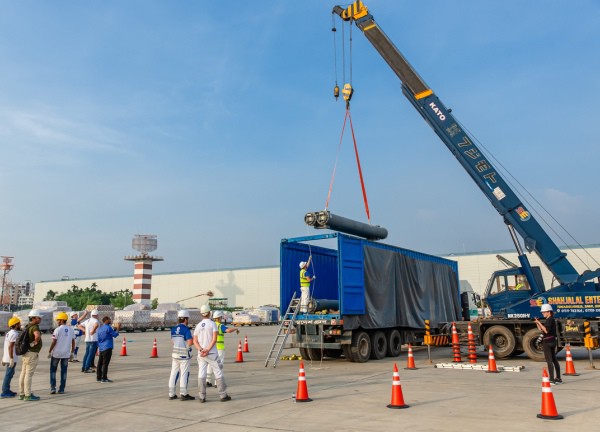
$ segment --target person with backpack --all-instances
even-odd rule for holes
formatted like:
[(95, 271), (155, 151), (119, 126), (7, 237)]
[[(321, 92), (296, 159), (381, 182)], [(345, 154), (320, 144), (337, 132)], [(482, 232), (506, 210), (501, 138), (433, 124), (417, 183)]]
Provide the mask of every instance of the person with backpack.
[(6, 367), (0, 398), (12, 398), (16, 396), (16, 392), (11, 391), (10, 385), (15, 372), (19, 356), (16, 353), (16, 342), (21, 329), (21, 323), (20, 319), (16, 317), (13, 317), (8, 320), (8, 326), (10, 329), (6, 334), (2, 361), (2, 365)]
[(38, 364), (39, 356), (42, 346), (41, 332), (38, 326), (42, 319), (40, 310), (33, 309), (28, 313), (29, 323), (24, 331), (26, 335), (29, 346), (28, 350), (22, 355), (22, 368), (19, 381), (19, 399), (27, 401), (37, 401), (41, 398), (32, 393), (31, 389), (32, 379)]

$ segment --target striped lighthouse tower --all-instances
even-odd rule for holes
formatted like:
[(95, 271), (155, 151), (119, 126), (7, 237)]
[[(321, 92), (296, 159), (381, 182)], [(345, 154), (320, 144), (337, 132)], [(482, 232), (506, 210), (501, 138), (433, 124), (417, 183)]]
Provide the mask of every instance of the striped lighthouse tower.
[(148, 253), (157, 249), (157, 235), (135, 235), (132, 242), (132, 247), (138, 251), (140, 255), (130, 256), (125, 256), (125, 260), (134, 262), (134, 273), (133, 296), (133, 302), (151, 305), (151, 286), (153, 261), (163, 261), (163, 257), (151, 256)]

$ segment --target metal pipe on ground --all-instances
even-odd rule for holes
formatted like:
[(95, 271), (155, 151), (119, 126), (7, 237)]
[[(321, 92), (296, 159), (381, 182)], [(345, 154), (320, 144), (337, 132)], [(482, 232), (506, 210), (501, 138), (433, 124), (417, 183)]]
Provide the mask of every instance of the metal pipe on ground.
[(387, 229), (377, 225), (372, 225), (356, 221), (334, 214), (327, 210), (316, 212), (310, 212), (305, 215), (304, 220), (307, 225), (312, 226), (316, 229), (329, 229), (357, 236), (370, 240), (378, 240), (385, 239), (388, 234)]

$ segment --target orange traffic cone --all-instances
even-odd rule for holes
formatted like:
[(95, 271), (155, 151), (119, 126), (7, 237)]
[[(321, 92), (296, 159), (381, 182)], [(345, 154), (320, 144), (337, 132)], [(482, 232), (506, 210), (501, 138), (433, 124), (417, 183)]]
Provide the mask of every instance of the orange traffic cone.
[(570, 349), (570, 344), (566, 344), (566, 370), (564, 374), (563, 372), (563, 375), (570, 376), (580, 376), (578, 375), (580, 374), (576, 373), (572, 356)]
[(157, 346), (157, 342), (155, 337), (154, 339), (153, 346), (150, 358), (158, 358)]
[(120, 356), (127, 356), (126, 339), (124, 336), (123, 340), (122, 347), (121, 351)]
[(238, 348), (237, 353), (236, 362), (242, 362), (244, 361), (243, 358), (242, 350), (241, 339), (238, 344)]
[(494, 353), (492, 347), (491, 343), (489, 346), (489, 351), (488, 368), (486, 372), (487, 373), (500, 373), (497, 369)]
[(243, 352), (249, 352), (249, 348), (247, 335), (246, 337), (245, 335), (244, 343)]
[(546, 368), (543, 369), (542, 390), (542, 398), (541, 413), (536, 415), (538, 418), (545, 419), (550, 419), (554, 420), (563, 419), (563, 416), (558, 414), (552, 392), (551, 386), (547, 372)]
[(404, 369), (411, 370), (415, 370), (417, 369), (415, 365), (413, 353), (411, 345), (409, 343), (408, 348), (407, 367)]
[(297, 402), (309, 402), (313, 400), (308, 397), (308, 393), (307, 386), (305, 372), (303, 361), (300, 361), (300, 365), (299, 372), (297, 388), (295, 400)]
[(404, 401), (401, 387), (399, 374), (398, 369), (396, 363), (394, 365), (393, 373), (392, 390), (392, 394), (391, 403), (387, 406), (388, 408), (399, 409), (408, 408), (409, 406), (404, 403)]
[(472, 330), (471, 324), (469, 321), (468, 326), (468, 355), (469, 363), (477, 363), (477, 358), (475, 342), (474, 337)]
[(453, 362), (458, 363), (462, 362), (460, 351), (460, 344), (458, 335), (455, 323), (452, 323), (452, 338), (453, 358)]

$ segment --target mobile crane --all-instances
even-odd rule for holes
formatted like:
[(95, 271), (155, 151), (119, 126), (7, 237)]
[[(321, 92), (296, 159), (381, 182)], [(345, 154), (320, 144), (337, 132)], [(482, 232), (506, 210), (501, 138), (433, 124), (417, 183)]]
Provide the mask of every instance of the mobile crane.
[[(567, 343), (575, 346), (598, 347), (600, 307), (600, 269), (583, 271), (580, 275), (564, 254), (548, 235), (463, 128), (434, 92), (423, 80), (378, 25), (362, 1), (356, 1), (349, 8), (334, 7), (332, 13), (356, 25), (400, 79), (402, 92), (448, 148), (502, 217), (507, 227), (518, 254), (520, 266), (493, 272), (483, 297), (491, 312), (491, 316), (478, 320), (479, 339), (486, 345), (492, 344), (497, 357), (503, 358), (524, 352), (532, 359), (543, 360), (542, 348), (536, 341), (539, 332), (532, 319), (541, 316), (540, 306), (545, 303), (553, 305), (558, 323), (560, 348)], [(558, 285), (549, 289), (545, 288), (540, 269), (531, 265), (522, 247), (517, 234), (523, 239), (525, 248), (529, 252), (535, 252), (553, 275)], [(520, 284), (520, 289), (509, 289), (512, 281), (527, 279), (526, 283)]]

